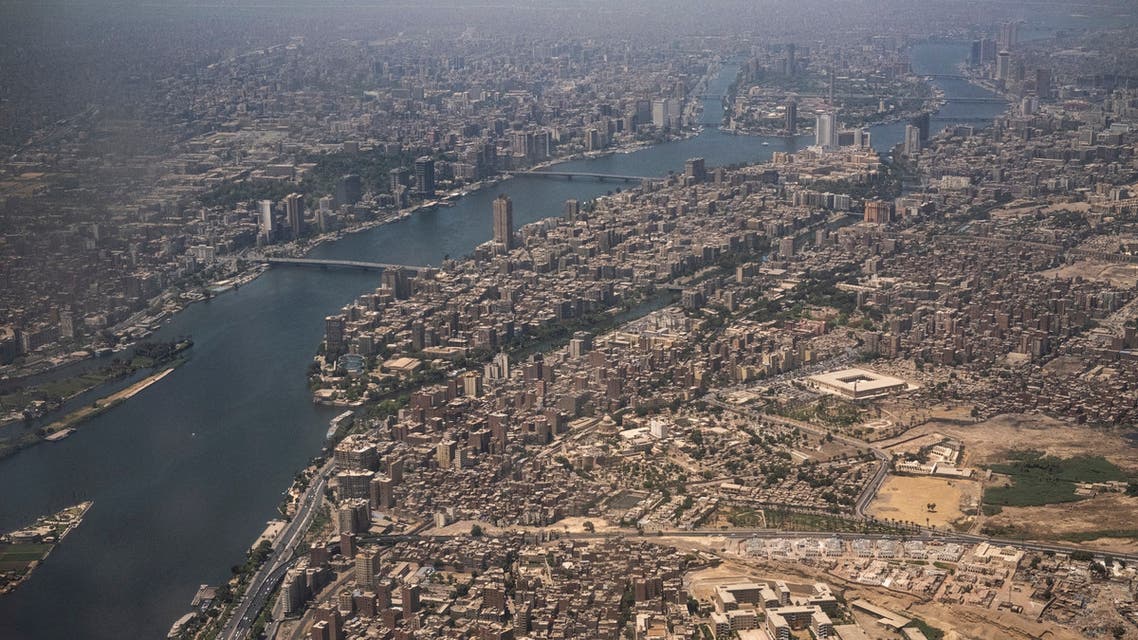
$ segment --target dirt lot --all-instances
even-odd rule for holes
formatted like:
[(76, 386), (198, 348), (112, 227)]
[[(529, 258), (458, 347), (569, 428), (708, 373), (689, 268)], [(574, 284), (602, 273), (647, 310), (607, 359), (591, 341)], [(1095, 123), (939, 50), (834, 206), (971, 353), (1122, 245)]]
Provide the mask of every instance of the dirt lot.
[(1015, 414), (1001, 416), (972, 425), (931, 422), (911, 430), (897, 439), (880, 443), (884, 447), (921, 435), (937, 433), (961, 440), (965, 446), (962, 466), (975, 466), (1004, 461), (1010, 451), (1032, 449), (1063, 458), (1079, 455), (1101, 455), (1124, 470), (1133, 473), (1138, 473), (1138, 448), (1120, 435), (1092, 428), (1072, 425), (1045, 417)]
[(1047, 277), (1071, 278), (1076, 277), (1103, 282), (1107, 282), (1115, 286), (1132, 287), (1138, 282), (1138, 266), (1103, 262), (1088, 260), (1081, 260), (1068, 265), (1064, 265), (1053, 269), (1041, 272), (1040, 276)]
[[(1037, 449), (1049, 455), (1065, 458), (1081, 455), (1100, 455), (1130, 474), (1138, 474), (1138, 447), (1118, 434), (1086, 427), (1072, 425), (1040, 416), (1006, 415), (973, 425), (962, 425), (934, 422), (911, 430), (898, 439), (881, 443), (881, 445), (898, 444), (896, 450), (909, 449), (908, 439), (935, 434), (960, 439), (965, 445), (962, 466), (977, 467), (1006, 460), (1008, 453), (1017, 450)], [(1121, 533), (1138, 529), (1138, 498), (1129, 498), (1119, 495), (1105, 495), (1083, 501), (1046, 506), (1005, 508), (1001, 514), (983, 519), (983, 524), (994, 527), (1013, 527), (1013, 535), (1039, 539), (1058, 539), (1078, 534), (1083, 538), (1093, 532), (1114, 533), (1123, 537), (1086, 542), (1087, 546), (1118, 551), (1138, 549), (1138, 543)], [(903, 517), (880, 512), (879, 517)], [(915, 499), (917, 510), (925, 499)], [(932, 441), (923, 437), (918, 443)], [(939, 512), (942, 501), (936, 500)]]
[(892, 439), (888, 442), (895, 443), (884, 447), (891, 453), (895, 455), (906, 454), (904, 453), (914, 454), (918, 453), (922, 448), (935, 445), (950, 437), (939, 431), (930, 432), (915, 436), (916, 430), (911, 430), (906, 437), (900, 440)]
[[(1040, 539), (1054, 539), (1099, 532), (1138, 532), (1138, 498), (1125, 496), (1121, 494), (1105, 494), (1076, 502), (1034, 507), (1005, 507), (1000, 514), (988, 517), (985, 522), (988, 526), (1009, 528), (1012, 533)], [(1119, 552), (1138, 552), (1138, 540), (1131, 538), (1100, 538), (1082, 543), (1088, 547)]]
[[(966, 517), (961, 509), (962, 502), (974, 504), (979, 500), (980, 484), (976, 481), (908, 476), (889, 476), (868, 509), (869, 513), (879, 518), (908, 521), (945, 527)], [(936, 503), (935, 511), (929, 512), (926, 506), (930, 503)]]
[[(948, 423), (966, 426), (974, 424), (975, 420), (971, 416), (972, 405), (964, 403), (944, 403), (928, 406), (914, 407), (911, 400), (904, 398), (892, 398), (878, 401), (875, 406), (881, 410), (882, 419), (888, 419), (901, 429), (906, 429), (914, 425), (922, 425), (926, 423)], [(914, 436), (919, 432), (912, 430), (908, 430), (903, 433), (899, 433), (895, 438), (890, 438), (881, 442), (892, 442)]]

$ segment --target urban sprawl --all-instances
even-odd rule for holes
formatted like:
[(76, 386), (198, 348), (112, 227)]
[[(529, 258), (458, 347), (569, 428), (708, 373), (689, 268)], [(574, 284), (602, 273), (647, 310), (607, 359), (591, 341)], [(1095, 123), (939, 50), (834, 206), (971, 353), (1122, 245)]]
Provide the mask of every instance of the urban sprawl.
[[(99, 146), (131, 135), (139, 120), (89, 112), (40, 126), (32, 139), (5, 149), (0, 184), (6, 203), (0, 249), (0, 357), (13, 378), (135, 345), (181, 308), (248, 282), (275, 261), (299, 263), (313, 245), (439, 207), (492, 184), (509, 190), (511, 175), (695, 135), (707, 83), (732, 59), (741, 69), (725, 100), (724, 129), (745, 136), (810, 136), (797, 151), (774, 151), (768, 163), (727, 167), (692, 158), (672, 173), (643, 180), (614, 177), (607, 196), (565, 202), (546, 219), (520, 226), (508, 194), (494, 199), (487, 243), (435, 266), (384, 264), (372, 290), (329, 314), (307, 375), (313, 402), (340, 407), (325, 452), (299, 474), (274, 520), (229, 583), (203, 587), (170, 637), (354, 639), (471, 638), (799, 639), (1138, 638), (1138, 464), (1124, 430), (1138, 422), (1138, 96), (1123, 75), (1138, 67), (1133, 30), (1062, 32), (1027, 41), (1014, 21), (955, 33), (971, 45), (953, 77), (987, 89), (1008, 108), (992, 121), (937, 125), (936, 110), (952, 99), (911, 66), (914, 39), (898, 36), (756, 44), (708, 37), (673, 42), (459, 37), (439, 51), (431, 41), (402, 35), (371, 41), (294, 39), (162, 79), (141, 104), (157, 133), (132, 154), (101, 156)], [(12, 421), (54, 410), (65, 398), (26, 393), (0, 407)], [(868, 128), (885, 122), (902, 127), (900, 143), (880, 154)]]

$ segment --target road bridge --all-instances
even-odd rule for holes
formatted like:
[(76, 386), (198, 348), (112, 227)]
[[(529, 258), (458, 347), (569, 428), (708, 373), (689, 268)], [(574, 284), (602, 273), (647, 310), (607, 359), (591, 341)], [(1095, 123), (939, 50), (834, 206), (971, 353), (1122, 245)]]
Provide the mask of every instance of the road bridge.
[(976, 97), (970, 98), (956, 97), (946, 98), (946, 103), (969, 104), (1001, 104), (1005, 105), (1009, 103), (1009, 101), (1003, 98), (995, 97)]
[(608, 181), (638, 182), (645, 181), (662, 181), (666, 178), (658, 177), (584, 172), (564, 171), (550, 171), (540, 170), (538, 171), (529, 171), (519, 172), (519, 175), (542, 177), (561, 178), (565, 178), (571, 180), (574, 178), (580, 178), (595, 179), (603, 182)]
[(281, 257), (263, 257), (257, 261), (274, 266), (301, 266), (325, 268), (342, 268), (378, 271), (392, 269), (401, 269), (416, 272), (424, 268), (419, 266), (404, 265), (389, 263), (347, 260), (324, 259)]
[[(936, 96), (892, 95), (860, 94), (846, 93), (835, 93), (834, 100), (851, 99), (905, 101), (938, 102), (942, 101), (946, 102), (966, 104), (1007, 104), (1008, 100), (997, 97), (959, 97), (945, 98)], [(828, 94), (793, 94), (797, 98), (829, 98)]]
[(954, 124), (967, 124), (971, 123), (978, 124), (991, 124), (995, 118), (993, 117), (960, 117), (938, 116), (933, 116), (930, 120), (933, 122), (938, 122)]

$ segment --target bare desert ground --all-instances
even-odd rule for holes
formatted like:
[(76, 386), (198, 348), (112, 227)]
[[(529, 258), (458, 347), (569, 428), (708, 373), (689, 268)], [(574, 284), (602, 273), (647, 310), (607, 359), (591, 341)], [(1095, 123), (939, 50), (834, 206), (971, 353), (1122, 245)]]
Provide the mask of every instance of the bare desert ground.
[[(891, 476), (886, 480), (869, 508), (869, 513), (881, 519), (893, 519), (945, 527), (961, 521), (966, 517), (962, 509), (962, 503), (973, 505), (979, 501), (980, 487), (977, 481), (913, 476)], [(935, 504), (935, 510), (930, 512), (926, 506), (931, 503)]]
[(1005, 461), (1009, 452), (1020, 450), (1037, 450), (1057, 457), (1066, 458), (1081, 455), (1101, 455), (1124, 470), (1138, 474), (1138, 447), (1117, 433), (1066, 423), (1043, 416), (1016, 414), (1007, 414), (977, 424), (965, 425), (934, 421), (911, 430), (896, 439), (880, 442), (877, 446), (888, 447), (919, 436), (934, 433), (961, 440), (965, 446), (963, 466), (976, 466)]

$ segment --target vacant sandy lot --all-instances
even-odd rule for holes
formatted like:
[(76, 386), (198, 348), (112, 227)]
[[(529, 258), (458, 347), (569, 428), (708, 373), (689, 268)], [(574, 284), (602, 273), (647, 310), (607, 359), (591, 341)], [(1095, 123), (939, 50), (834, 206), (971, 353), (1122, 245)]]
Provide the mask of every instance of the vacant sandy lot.
[[(1062, 422), (1041, 416), (1017, 415), (1000, 416), (974, 425), (932, 423), (913, 429), (900, 438), (882, 444), (898, 443), (896, 450), (906, 450), (910, 445), (899, 443), (910, 438), (932, 434), (960, 439), (965, 445), (962, 466), (978, 468), (988, 464), (1006, 461), (1010, 451), (1034, 449), (1061, 458), (1083, 455), (1101, 455), (1128, 473), (1138, 475), (1138, 447), (1116, 433)], [(1138, 499), (1115, 494), (1076, 502), (1036, 507), (1006, 507), (1001, 514), (983, 519), (984, 524), (995, 527), (1013, 527), (1013, 535), (1039, 539), (1058, 539), (1074, 534), (1138, 530)], [(1127, 539), (1104, 539), (1086, 545), (1119, 551), (1138, 548), (1134, 541)], [(877, 513), (878, 517), (908, 518), (892, 513)], [(917, 511), (924, 500), (916, 499)], [(870, 510), (879, 508), (876, 501)], [(939, 512), (942, 503), (937, 500)]]
[(1069, 265), (1065, 265), (1049, 270), (1041, 272), (1040, 275), (1046, 277), (1055, 277), (1067, 279), (1077, 277), (1109, 283), (1116, 286), (1133, 287), (1138, 280), (1138, 266), (1122, 264), (1118, 264), (1089, 260), (1080, 260)]
[(884, 447), (891, 453), (897, 455), (906, 453), (915, 454), (920, 451), (923, 447), (933, 446), (945, 440), (949, 436), (939, 431), (934, 431), (914, 436), (912, 431), (898, 443), (896, 439), (892, 439), (888, 442), (897, 442)]
[(1010, 451), (1034, 449), (1055, 456), (1065, 458), (1080, 455), (1101, 455), (1126, 471), (1138, 474), (1138, 449), (1129, 441), (1117, 434), (1088, 427), (1073, 425), (1042, 416), (1031, 416), (1017, 414), (998, 416), (993, 419), (971, 425), (932, 422), (913, 429), (900, 438), (880, 443), (883, 447), (924, 434), (937, 433), (961, 440), (965, 446), (963, 466), (976, 466), (1005, 461)]
[[(905, 427), (930, 422), (943, 422), (967, 425), (974, 423), (971, 413), (973, 405), (966, 403), (944, 403), (928, 406), (914, 407), (912, 400), (905, 398), (891, 398), (878, 401), (875, 406), (881, 408), (881, 417), (889, 420), (899, 427)], [(909, 437), (913, 435), (911, 431), (899, 437)]]
[[(1121, 494), (1105, 494), (1076, 502), (1034, 507), (1004, 507), (1000, 514), (986, 518), (986, 525), (997, 527), (1010, 527), (1014, 535), (1037, 539), (1059, 539), (1072, 534), (1083, 534), (1093, 532), (1122, 532), (1138, 530), (1138, 498), (1125, 496)], [(1102, 539), (1086, 542), (1087, 547), (1122, 552), (1133, 552), (1138, 549), (1138, 541), (1125, 538)]]
[[(869, 513), (881, 519), (894, 519), (919, 523), (943, 527), (965, 517), (961, 509), (962, 501), (972, 504), (976, 503), (979, 495), (979, 483), (969, 480), (945, 479), (929, 477), (899, 476), (889, 476), (868, 509)], [(935, 503), (935, 511), (927, 511), (928, 503)]]

